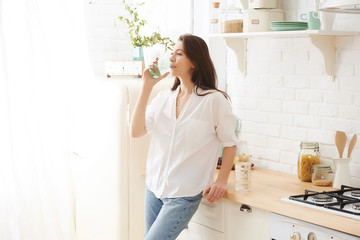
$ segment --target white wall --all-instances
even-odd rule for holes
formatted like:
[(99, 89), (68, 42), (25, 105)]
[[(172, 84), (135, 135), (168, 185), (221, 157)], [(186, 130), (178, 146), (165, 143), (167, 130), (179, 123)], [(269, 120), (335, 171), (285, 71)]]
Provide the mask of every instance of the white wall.
[[(242, 139), (248, 141), (252, 153), (258, 158), (256, 164), (267, 168), (296, 174), (297, 155), (300, 149), (298, 144), (302, 141), (317, 141), (321, 143), (321, 150), (324, 162), (329, 163), (331, 158), (338, 155), (334, 143), (334, 134), (336, 130), (344, 130), (349, 136), (360, 132), (360, 37), (337, 37), (336, 42), (335, 70), (336, 80), (332, 83), (325, 75), (318, 50), (312, 46), (308, 38), (284, 39), (248, 39), (248, 58), (247, 67), (248, 75), (244, 78), (239, 73), (235, 67), (229, 67), (227, 74), (228, 84), (227, 88), (233, 102), (234, 111), (243, 121), (241, 135)], [(358, 146), (353, 152), (353, 159), (351, 165), (352, 175), (356, 184), (360, 185), (360, 150)], [(228, 56), (227, 62), (234, 62), (233, 56)]]
[[(247, 77), (243, 77), (233, 64), (235, 57), (228, 52), (227, 59), (227, 88), (233, 102), (234, 111), (243, 121), (241, 138), (247, 141), (250, 149), (255, 157), (254, 161), (256, 165), (275, 170), (296, 174), (297, 166), (297, 157), (300, 150), (299, 145), (301, 141), (316, 141), (320, 143), (320, 148), (323, 163), (332, 163), (331, 158), (338, 156), (334, 141), (335, 130), (343, 130), (348, 134), (348, 142), (354, 133), (360, 134), (360, 36), (355, 37), (337, 37), (335, 43), (335, 74), (337, 79), (333, 82), (329, 81), (324, 71), (319, 51), (312, 45), (309, 38), (290, 38), (274, 39), (270, 38), (248, 39), (247, 54)], [(286, 12), (287, 20), (297, 20), (296, 16), (303, 12), (312, 10), (313, 6), (312, 1), (300, 1), (284, 0), (281, 5)], [(351, 165), (351, 174), (353, 178), (353, 185), (360, 186), (360, 150), (359, 146), (353, 150)], [(349, 21), (356, 22), (360, 31), (358, 16)], [(341, 23), (335, 22), (336, 27), (341, 27)]]
[(85, 7), (85, 11), (87, 31), (89, 52), (95, 75), (104, 76), (104, 60), (121, 60), (132, 59), (132, 46), (126, 34), (126, 29), (123, 24), (114, 25), (116, 18), (120, 15), (125, 13), (121, 5), (121, 0), (84, 0)]
[[(132, 60), (133, 48), (127, 34), (128, 31), (127, 26), (116, 20), (118, 16), (127, 14), (123, 7), (121, 0), (84, 0), (89, 51), (92, 64), (94, 71), (97, 76), (104, 76), (104, 61), (109, 60)], [(192, 6), (192, 0), (126, 0), (130, 4), (133, 2), (145, 2), (145, 4), (139, 8), (139, 17), (149, 22), (143, 30), (143, 34), (149, 36), (154, 32), (158, 32), (164, 37), (169, 37), (175, 42), (179, 35), (187, 32), (191, 32), (193, 20), (191, 16)]]

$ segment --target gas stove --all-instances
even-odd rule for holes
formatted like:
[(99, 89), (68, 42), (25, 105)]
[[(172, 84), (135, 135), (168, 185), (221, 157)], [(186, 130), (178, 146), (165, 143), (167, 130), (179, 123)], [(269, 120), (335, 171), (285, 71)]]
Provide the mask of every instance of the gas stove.
[[(282, 199), (282, 200), (290, 203), (299, 205), (354, 219), (360, 221), (360, 188), (356, 188), (348, 186), (342, 185), (340, 190), (332, 191), (324, 191), (320, 192), (309, 190), (305, 190), (305, 193), (300, 195), (295, 195)], [(277, 240), (290, 239), (300, 240), (307, 239), (313, 239), (352, 240), (360, 240), (360, 236), (356, 236), (317, 225), (295, 219), (272, 213), (270, 218), (271, 228), (271, 239)]]
[(328, 191), (318, 192), (310, 190), (305, 190), (305, 194), (291, 196), (287, 199), (282, 199), (285, 201), (299, 204), (305, 206), (324, 211), (351, 218), (358, 220), (360, 220), (360, 188), (356, 188), (348, 186), (342, 185), (340, 190), (332, 191)]

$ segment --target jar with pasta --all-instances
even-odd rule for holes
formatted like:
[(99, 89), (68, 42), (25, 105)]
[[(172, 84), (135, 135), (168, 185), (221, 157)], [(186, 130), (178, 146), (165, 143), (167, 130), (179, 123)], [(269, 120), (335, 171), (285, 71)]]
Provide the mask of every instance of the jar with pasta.
[(317, 142), (301, 142), (300, 146), (301, 148), (299, 155), (298, 162), (298, 178), (303, 181), (310, 182), (312, 177), (312, 169), (313, 165), (321, 163), (320, 162), (320, 158), (319, 143)]

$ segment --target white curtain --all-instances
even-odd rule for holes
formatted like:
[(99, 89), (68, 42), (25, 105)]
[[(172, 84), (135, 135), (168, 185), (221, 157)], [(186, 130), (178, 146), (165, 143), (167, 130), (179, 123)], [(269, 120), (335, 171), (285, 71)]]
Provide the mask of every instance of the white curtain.
[(0, 239), (9, 240), (40, 240), (75, 239), (74, 198), (74, 189), (72, 177), (71, 142), (72, 113), (77, 110), (73, 104), (76, 100), (84, 83), (92, 78), (87, 49), (84, 22), (84, 2), (80, 0), (0, 0)]

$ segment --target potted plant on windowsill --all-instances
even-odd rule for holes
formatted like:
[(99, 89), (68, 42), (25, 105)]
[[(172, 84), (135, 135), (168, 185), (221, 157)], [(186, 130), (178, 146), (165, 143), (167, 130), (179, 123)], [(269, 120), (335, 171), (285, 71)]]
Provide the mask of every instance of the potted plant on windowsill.
[(141, 28), (147, 24), (146, 20), (139, 18), (138, 7), (142, 6), (145, 3), (138, 3), (133, 7), (129, 5), (123, 0), (122, 1), (125, 9), (128, 13), (128, 16), (119, 16), (118, 18), (122, 23), (126, 24), (129, 30), (128, 34), (131, 42), (134, 48), (133, 60), (144, 60), (144, 56), (143, 49), (145, 47), (151, 47), (157, 44), (165, 45), (164, 46), (166, 50), (171, 50), (175, 43), (171, 39), (166, 37), (162, 37), (160, 33), (155, 32), (148, 36), (144, 36), (140, 34)]

